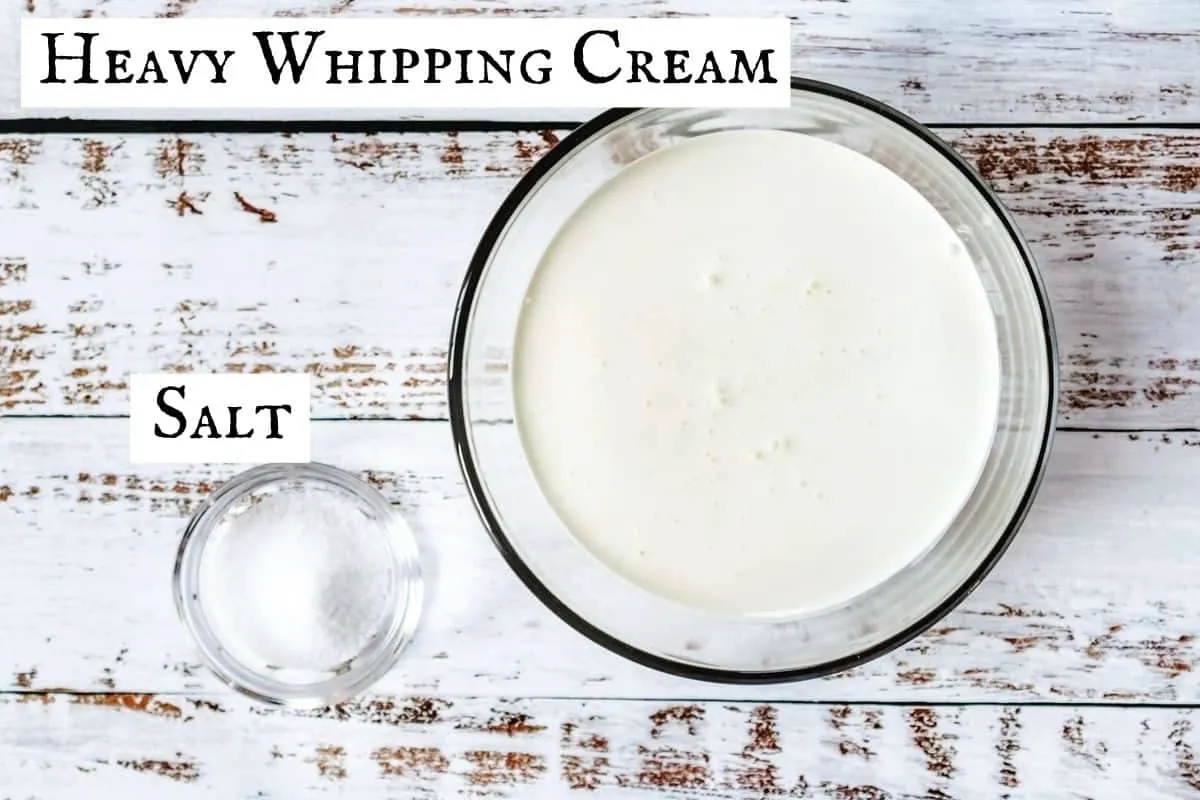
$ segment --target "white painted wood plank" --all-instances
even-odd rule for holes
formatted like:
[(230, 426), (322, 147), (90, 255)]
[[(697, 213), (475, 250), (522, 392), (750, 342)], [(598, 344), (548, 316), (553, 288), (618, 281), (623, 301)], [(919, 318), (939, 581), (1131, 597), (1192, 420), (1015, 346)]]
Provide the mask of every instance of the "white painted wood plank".
[[(893, 655), (847, 674), (809, 683), (762, 687), (718, 686), (672, 678), (626, 663), (569, 629), (528, 593), (504, 564), (487, 538), (461, 485), (447, 427), (442, 423), (343, 421), (315, 424), (312, 457), (367, 474), (408, 517), (418, 536), (430, 582), (427, 610), (413, 647), (378, 687), (381, 692), (473, 695), (771, 699), (850, 701), (1061, 701), (1200, 703), (1200, 570), (1200, 512), (1195, 503), (1200, 437), (1061, 433), (1038, 506), (1003, 562), (960, 610)], [(127, 429), (124, 420), (6, 419), (0, 425), (4, 456), (0, 463), (0, 609), (5, 647), (0, 648), (0, 688), (170, 692), (223, 690), (198, 664), (170, 602), (170, 576), (179, 535), (194, 504), (235, 468), (132, 467), (126, 463)]]
[[(1196, 121), (1200, 88), (1194, 75), (1200, 8), (1190, 0), (1160, 0), (1154, 3), (1102, 0), (1015, 0), (1003, 4), (951, 0), (763, 0), (754, 5), (755, 15), (792, 17), (794, 72), (858, 88), (929, 122)], [(168, 16), (172, 17), (318, 15), (334, 14), (357, 18), (434, 13), (468, 16), (557, 15), (604, 16), (747, 15), (745, 3), (734, 0), (413, 0), (401, 4), (393, 0), (8, 0), (0, 9), (0, 117), (29, 116), (19, 108), (17, 34), (19, 19), (25, 16)], [(430, 111), (433, 118), (583, 119), (582, 111)], [(403, 110), (362, 112), (377, 118), (416, 117), (418, 111)], [(95, 113), (36, 110), (33, 115), (114, 116), (110, 110)], [(183, 118), (231, 116), (227, 111), (180, 113)], [(154, 119), (164, 112), (130, 111), (115, 116)], [(329, 113), (316, 110), (292, 115), (320, 119)], [(271, 118), (282, 112), (268, 111), (257, 116)]]
[[(125, 414), (125, 377), (131, 370), (307, 370), (315, 376), (315, 415), (445, 418), (445, 349), (458, 286), (479, 234), (514, 181), (564, 132), (343, 135), (60, 136), (0, 138), (0, 413)], [(1130, 132), (946, 130), (947, 138), (980, 167), (1015, 211), (1042, 265), (1055, 309), (1063, 361), (1062, 421), (1073, 426), (1156, 428), (1193, 426), (1200, 413), (1200, 326), (1191, 310), (1200, 299), (1200, 219), (1194, 199), (1200, 184), (1200, 135)]]
[(151, 796), (165, 800), (206, 797), (291, 798), (337, 795), (357, 797), (489, 797), (558, 800), (564, 797), (756, 800), (766, 797), (835, 799), (1133, 797), (1143, 800), (1195, 797), (1200, 790), (1200, 711), (1179, 709), (959, 706), (934, 707), (693, 703), (672, 706), (643, 701), (491, 700), (450, 697), (377, 697), (310, 715), (262, 708), (229, 697), (121, 695), (72, 697), (63, 695), (0, 696), (0, 784), (7, 796), (59, 800), (93, 797)]

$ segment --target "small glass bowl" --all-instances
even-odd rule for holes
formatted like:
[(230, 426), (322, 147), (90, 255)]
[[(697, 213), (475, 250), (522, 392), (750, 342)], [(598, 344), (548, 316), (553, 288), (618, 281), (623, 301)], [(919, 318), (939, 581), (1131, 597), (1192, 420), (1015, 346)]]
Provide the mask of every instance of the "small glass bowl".
[[(415, 632), (422, 606), (423, 586), (415, 539), (406, 524), (377, 490), (345, 471), (323, 464), (268, 464), (249, 469), (231, 478), (201, 504), (190, 520), (180, 544), (174, 570), (174, 593), (177, 610), (208, 668), (229, 686), (257, 701), (291, 707), (316, 707), (342, 701), (363, 692), (390, 670)], [(380, 621), (364, 647), (355, 655), (326, 669), (286, 668), (238, 655), (230, 642), (224, 642), (205, 610), (213, 602), (203, 589), (202, 568), (224, 526), (249, 508), (282, 492), (326, 492), (358, 507), (364, 524), (376, 531), (391, 557), (386, 579), (389, 594)]]
[[(1014, 221), (987, 183), (938, 136), (908, 117), (872, 99), (837, 86), (794, 77), (789, 109), (611, 109), (574, 130), (532, 167), (501, 204), (476, 249), (461, 290), (449, 347), (449, 406), (452, 429), (465, 482), (486, 529), (511, 568), (543, 603), (578, 631), (616, 653), (645, 666), (689, 678), (725, 683), (765, 683), (808, 679), (856, 667), (911, 640), (955, 607), (982, 581), (1016, 535), (1037, 493), (1054, 433), (1058, 367), (1051, 308), (1035, 262)], [(977, 487), (952, 525), (914, 562), (864, 594), (820, 612), (729, 618), (674, 604), (622, 578), (594, 557), (569, 531), (545, 498), (524, 453), (515, 423), (511, 362), (515, 336), (528, 286), (551, 240), (586, 199), (624, 169), (651, 153), (712, 132), (747, 129), (787, 131), (835, 142), (872, 159), (899, 175), (926, 198), (959, 234), (973, 261), (994, 313), (1001, 356), (1001, 398), (993, 445)]]

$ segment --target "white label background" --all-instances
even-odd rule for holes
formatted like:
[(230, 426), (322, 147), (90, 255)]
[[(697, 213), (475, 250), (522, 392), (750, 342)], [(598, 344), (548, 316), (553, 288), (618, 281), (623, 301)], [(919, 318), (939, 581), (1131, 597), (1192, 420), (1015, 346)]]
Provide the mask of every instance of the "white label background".
[[(310, 460), (310, 414), (311, 376), (305, 373), (269, 374), (226, 374), (163, 373), (130, 375), (130, 463), (302, 463)], [(159, 391), (166, 386), (185, 386), (185, 399), (175, 391), (167, 392), (166, 402), (187, 416), (185, 431), (175, 439), (162, 438), (155, 435), (155, 425), (170, 434), (179, 428), (179, 422), (159, 409), (157, 402)], [(208, 438), (209, 429), (205, 427), (201, 438), (193, 438), (204, 405), (208, 405), (221, 439)], [(277, 412), (279, 439), (266, 438), (271, 431), (270, 411), (254, 412), (257, 405), (291, 405), (291, 413)], [(227, 439), (230, 406), (242, 406), (236, 417), (239, 434), (254, 432), (251, 438)]]
[[(24, 108), (296, 109), (301, 108), (598, 108), (608, 106), (702, 107), (787, 107), (790, 102), (791, 37), (789, 19), (457, 19), (435, 18), (368, 20), (284, 18), (270, 19), (26, 19), (21, 23), (21, 103)], [(457, 84), (457, 61), (439, 73), (440, 83), (329, 85), (330, 63), (326, 50), (363, 50), (363, 80), (371, 75), (369, 49), (455, 50), (514, 50), (513, 83)], [(763, 49), (775, 51), (767, 58), (775, 84), (628, 83), (630, 49), (650, 51), (655, 57), (650, 66), (660, 78), (665, 76), (665, 50), (689, 50), (688, 73), (698, 76), (706, 51), (717, 52), (722, 68), (732, 64), (730, 49), (743, 49), (752, 67)], [(301, 58), (309, 46), (306, 31), (322, 31), (300, 82), (293, 85), (288, 69), (279, 85), (273, 84), (254, 31), (299, 31), (292, 44)], [(95, 32), (91, 58), (96, 84), (41, 84), (47, 74), (48, 48), (44, 33), (62, 33), (56, 44), (58, 55), (78, 55), (83, 49), (76, 32)], [(107, 50), (129, 50), (128, 72), (139, 78), (147, 52), (154, 50), (170, 84), (104, 84), (108, 68)], [(212, 84), (212, 68), (202, 56), (189, 83), (182, 86), (169, 50), (181, 50), (189, 62), (191, 49), (234, 50), (225, 68), (226, 84)], [(599, 75), (621, 68), (622, 76), (606, 84), (589, 83), (574, 69), (574, 44), (585, 32), (598, 29), (619, 31), (620, 49), (604, 36), (592, 37), (585, 50), (588, 69)], [(551, 51), (548, 61), (539, 57), (529, 66), (550, 65), (550, 80), (539, 86), (518, 81), (520, 55), (539, 48)], [(59, 61), (57, 75), (70, 81), (80, 76), (80, 61)], [(414, 80), (424, 80), (422, 69), (411, 70)], [(272, 37), (276, 53), (281, 53), (279, 37)], [(480, 61), (468, 75), (478, 78)]]

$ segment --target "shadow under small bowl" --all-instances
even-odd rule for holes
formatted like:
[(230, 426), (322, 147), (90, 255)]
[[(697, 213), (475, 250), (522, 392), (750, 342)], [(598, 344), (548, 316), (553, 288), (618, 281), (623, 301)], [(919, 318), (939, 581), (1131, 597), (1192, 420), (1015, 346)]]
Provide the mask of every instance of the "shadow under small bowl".
[[(249, 469), (228, 480), (197, 509), (186, 529), (179, 548), (174, 571), (174, 593), (177, 610), (208, 668), (230, 687), (260, 702), (291, 707), (314, 707), (342, 701), (362, 693), (391, 669), (414, 634), (421, 612), (423, 587), (416, 543), (411, 531), (378, 490), (345, 471), (322, 464), (267, 464)], [(330, 493), (354, 513), (359, 522), (385, 545), (391, 559), (386, 570), (387, 595), (379, 621), (361, 652), (325, 669), (282, 667), (237, 654), (245, 650), (223, 641), (208, 612), (214, 599), (201, 576), (204, 563), (221, 528), (252, 506), (280, 493), (312, 493)]]
[[(1033, 259), (1014, 222), (986, 182), (939, 137), (906, 116), (868, 97), (828, 84), (794, 78), (790, 109), (611, 109), (576, 129), (533, 166), (502, 204), (480, 241), (461, 290), (450, 346), (449, 400), (452, 428), (464, 477), (481, 519), (504, 558), (531, 591), (566, 622), (601, 645), (640, 664), (677, 675), (718, 682), (761, 683), (805, 679), (849, 669), (904, 644), (949, 612), (984, 578), (1016, 534), (1036, 494), (1052, 440), (1058, 380), (1056, 348), (1049, 302)], [(744, 129), (789, 131), (834, 142), (869, 157), (909, 182), (959, 234), (973, 261), (994, 313), (1001, 359), (1000, 406), (992, 447), (977, 486), (953, 524), (916, 560), (873, 589), (838, 606), (814, 613), (730, 618), (682, 607), (630, 583), (599, 562), (572, 536), (543, 495), (518, 437), (511, 368), (514, 341), (527, 288), (551, 240), (588, 197), (640, 158), (696, 137), (720, 131)]]

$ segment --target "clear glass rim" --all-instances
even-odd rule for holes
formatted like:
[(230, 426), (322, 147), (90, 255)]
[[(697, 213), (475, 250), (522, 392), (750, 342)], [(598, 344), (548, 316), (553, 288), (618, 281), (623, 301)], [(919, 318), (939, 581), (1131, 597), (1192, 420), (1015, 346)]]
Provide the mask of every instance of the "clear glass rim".
[(466, 366), (470, 326), (480, 282), (501, 237), (526, 200), (555, 166), (566, 160), (594, 136), (647, 109), (639, 108), (610, 108), (573, 130), (529, 169), (504, 200), (483, 233), (468, 266), (457, 301), (448, 352), (448, 394), (451, 429), (459, 464), (470, 498), (488, 534), (510, 568), (543, 604), (578, 632), (616, 654), (645, 667), (684, 678), (725, 684), (763, 684), (807, 680), (846, 671), (893, 651), (923, 633), (952, 611), (983, 581), (1005, 553), (1026, 518), (1043, 479), (1055, 429), (1059, 380), (1057, 344), (1049, 299), (1036, 262), (1014, 219), (992, 188), (967, 161), (928, 128), (894, 108), (852, 90), (812, 79), (791, 77), (791, 91), (820, 94), (858, 106), (910, 132), (958, 170), (985, 201), (1018, 252), (1035, 295), (1042, 324), (1049, 390), (1036, 460), (1018, 504), (998, 540), (974, 570), (950, 595), (913, 623), (876, 644), (852, 654), (805, 667), (762, 671), (723, 669), (681, 661), (628, 644), (587, 621), (555, 595), (520, 556), (491, 505), (473, 451), (466, 401)]
[(396, 524), (388, 524), (389, 543), (398, 572), (397, 607), (390, 611), (387, 634), (378, 646), (368, 649), (371, 656), (361, 669), (352, 669), (327, 681), (296, 686), (296, 693), (273, 692), (242, 677), (225, 656), (216, 636), (200, 622), (194, 575), (205, 544), (217, 519), (237, 497), (268, 484), (283, 480), (299, 480), (333, 485), (352, 494), (365, 503), (383, 519), (394, 523), (396, 512), (386, 498), (376, 489), (349, 472), (327, 464), (312, 463), (273, 463), (256, 466), (234, 475), (203, 501), (190, 518), (179, 544), (173, 572), (173, 591), (177, 614), (199, 652), (204, 664), (222, 683), (253, 700), (270, 705), (301, 709), (318, 708), (360, 694), (390, 671), (412, 639), (421, 616), (424, 590), (417, 545), (410, 531)]

